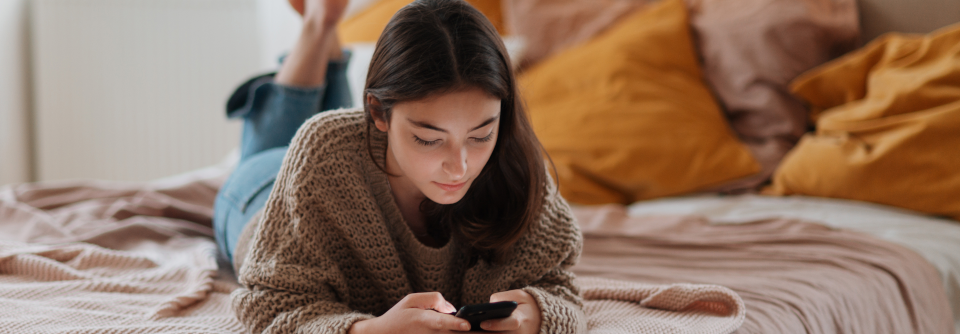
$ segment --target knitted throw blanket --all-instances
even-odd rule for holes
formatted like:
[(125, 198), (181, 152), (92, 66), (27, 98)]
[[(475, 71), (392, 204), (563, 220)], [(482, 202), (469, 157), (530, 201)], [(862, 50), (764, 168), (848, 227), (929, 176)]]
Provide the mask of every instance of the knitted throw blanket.
[(591, 277), (578, 278), (584, 300), (584, 310), (588, 317), (588, 326), (590, 333), (651, 333), (655, 334), (678, 333), (732, 333), (743, 324), (746, 312), (743, 301), (736, 293), (727, 288), (715, 285), (699, 284), (648, 284)]

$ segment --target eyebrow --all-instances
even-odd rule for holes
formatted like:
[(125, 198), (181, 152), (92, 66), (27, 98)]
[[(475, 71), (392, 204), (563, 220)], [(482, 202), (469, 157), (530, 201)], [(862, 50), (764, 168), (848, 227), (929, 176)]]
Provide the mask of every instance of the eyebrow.
[[(448, 133), (448, 131), (425, 122), (416, 121), (408, 118), (407, 117), (407, 121), (417, 127), (422, 128), (433, 130), (445, 133)], [(499, 114), (490, 118), (483, 122), (479, 125), (469, 130), (468, 132), (471, 132), (481, 128), (490, 124), (498, 119), (500, 115)]]

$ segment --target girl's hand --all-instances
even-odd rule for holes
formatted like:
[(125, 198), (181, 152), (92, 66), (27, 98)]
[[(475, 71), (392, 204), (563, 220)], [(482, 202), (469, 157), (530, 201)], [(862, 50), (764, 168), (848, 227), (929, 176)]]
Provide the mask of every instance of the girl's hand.
[(437, 292), (409, 294), (380, 317), (355, 323), (349, 330), (349, 334), (386, 333), (450, 333), (456, 331), (467, 332), (470, 328), (469, 322), (449, 314), (457, 310)]
[(541, 322), (541, 311), (535, 299), (528, 293), (522, 290), (510, 290), (493, 294), (490, 299), (490, 302), (509, 301), (514, 301), (519, 304), (510, 317), (500, 319), (488, 320), (481, 323), (481, 328), (488, 331), (494, 331), (506, 333), (527, 334), (535, 334), (540, 332)]

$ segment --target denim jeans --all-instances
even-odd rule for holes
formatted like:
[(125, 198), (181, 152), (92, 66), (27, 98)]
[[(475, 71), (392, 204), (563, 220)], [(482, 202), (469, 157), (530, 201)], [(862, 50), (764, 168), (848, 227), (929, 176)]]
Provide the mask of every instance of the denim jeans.
[(280, 85), (273, 82), (274, 73), (254, 77), (238, 87), (227, 102), (227, 117), (232, 118), (242, 118), (243, 122), (240, 150), (240, 162), (219, 191), (214, 206), (214, 231), (218, 247), (228, 261), (233, 261), (233, 251), (242, 230), (256, 212), (264, 207), (272, 189), (288, 147), (296, 132), (307, 119), (322, 111), (350, 107), (352, 103), (346, 73), (350, 52), (344, 51), (344, 60), (332, 61), (328, 64), (325, 85), (319, 87), (303, 88)]

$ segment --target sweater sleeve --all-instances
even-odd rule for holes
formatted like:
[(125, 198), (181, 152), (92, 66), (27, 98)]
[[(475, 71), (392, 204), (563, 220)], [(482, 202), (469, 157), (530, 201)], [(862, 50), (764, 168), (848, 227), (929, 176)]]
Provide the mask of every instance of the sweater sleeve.
[(245, 284), (243, 288), (237, 290), (232, 294), (234, 308), (238, 317), (249, 333), (332, 333), (345, 334), (355, 322), (373, 318), (372, 315), (352, 311), (346, 305), (336, 302), (333, 293), (329, 290), (311, 293), (281, 291), (267, 287)]
[(342, 163), (333, 155), (325, 153), (315, 143), (326, 138), (304, 138), (318, 135), (305, 125), (298, 133), (288, 151), (264, 212), (238, 276), (241, 287), (232, 294), (232, 305), (237, 316), (249, 333), (346, 333), (356, 321), (373, 318), (373, 315), (355, 311), (350, 307), (344, 275), (338, 263), (330, 254), (332, 249), (344, 249), (346, 245), (339, 230), (327, 223), (330, 219), (324, 201), (316, 196), (318, 182), (322, 183), (323, 179), (316, 176), (324, 170), (334, 168), (333, 164)]
[[(558, 265), (548, 271), (536, 281), (523, 288), (523, 290), (533, 296), (541, 310), (541, 334), (556, 333), (586, 333), (586, 317), (582, 309), (582, 300), (579, 289), (574, 283), (575, 276), (569, 269), (578, 261), (582, 247), (582, 236), (573, 216), (569, 206), (561, 196), (556, 194), (550, 197), (544, 211), (540, 230), (534, 233), (535, 239), (548, 240), (543, 249), (555, 249), (558, 254), (562, 254)], [(555, 191), (551, 185), (551, 191)]]
[(558, 333), (586, 333), (586, 319), (582, 309), (582, 302), (580, 296), (571, 289), (572, 277), (562, 278), (568, 274), (563, 270), (558, 269), (548, 274), (549, 279), (555, 279), (566, 280), (565, 283), (553, 284), (542, 281), (524, 288), (523, 290), (533, 296), (541, 310), (541, 334)]

